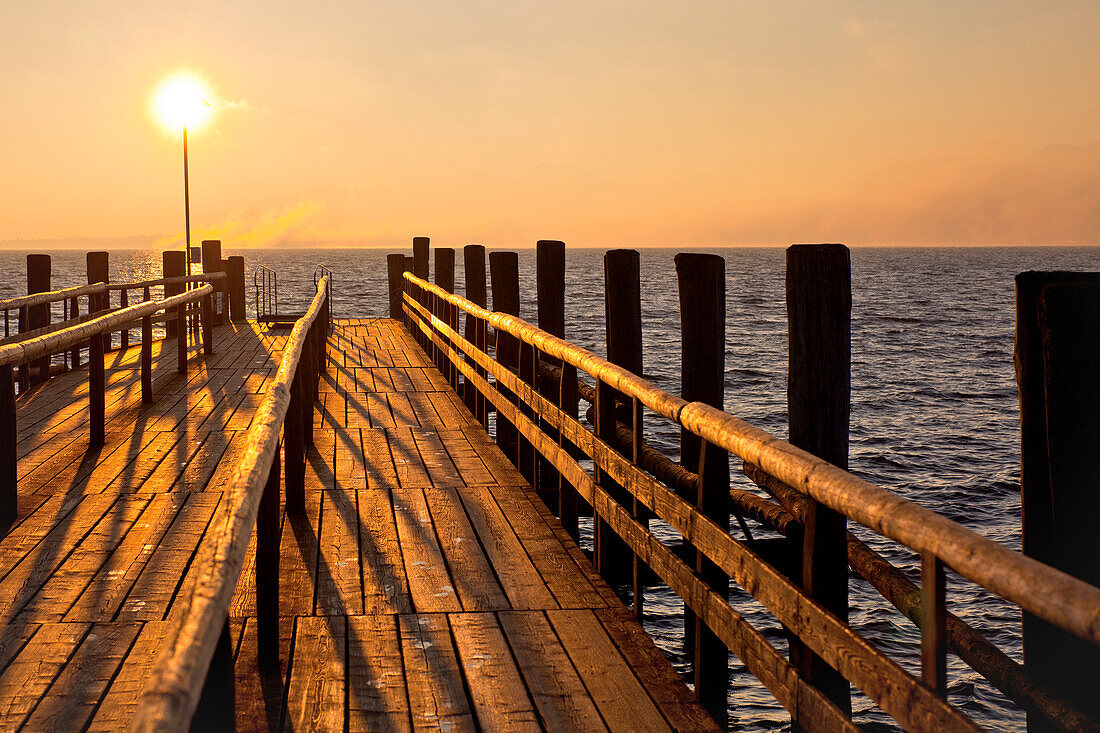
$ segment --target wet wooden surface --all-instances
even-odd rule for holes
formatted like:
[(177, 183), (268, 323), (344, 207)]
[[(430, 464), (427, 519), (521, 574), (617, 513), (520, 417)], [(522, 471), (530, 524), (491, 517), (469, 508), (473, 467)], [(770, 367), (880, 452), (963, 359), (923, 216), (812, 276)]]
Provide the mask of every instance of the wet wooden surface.
[[(675, 672), (421, 351), (393, 320), (337, 321), (314, 413), (314, 444), (307, 452), (305, 514), (283, 516), (281, 556), (282, 668), (262, 674), (257, 668), (252, 554), (246, 563), (233, 604), (231, 626), (235, 657), (237, 723), (240, 730), (409, 730), (413, 729), (694, 730), (714, 727)], [(216, 354), (204, 361), (194, 348), (187, 378), (176, 375), (174, 340), (154, 345), (154, 405), (141, 406), (137, 348), (107, 354), (107, 439), (104, 448), (88, 452), (86, 372), (63, 375), (19, 400), (19, 521), (0, 545), (0, 729), (124, 729), (180, 596), (188, 592), (192, 557), (221, 501), (221, 493), (287, 332), (268, 332), (251, 323), (220, 327), (215, 334)]]

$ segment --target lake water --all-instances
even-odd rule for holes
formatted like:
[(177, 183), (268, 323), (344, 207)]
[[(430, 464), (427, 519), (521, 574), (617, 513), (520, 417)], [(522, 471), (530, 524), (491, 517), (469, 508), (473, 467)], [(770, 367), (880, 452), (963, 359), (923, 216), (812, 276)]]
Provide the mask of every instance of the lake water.
[[(1016, 550), (1020, 545), (1018, 405), (1013, 366), (1014, 275), (1025, 270), (1100, 270), (1100, 248), (990, 248), (858, 248), (853, 250), (851, 471)], [(734, 248), (706, 250), (725, 257), (727, 284), (725, 409), (781, 437), (786, 437), (786, 327), (783, 248)], [(384, 250), (245, 250), (250, 316), (254, 308), (251, 274), (258, 264), (279, 271), (280, 305), (287, 310), (304, 306), (311, 294), (313, 272), (320, 263), (334, 270), (334, 316), (381, 317), (388, 308)], [(645, 377), (673, 394), (679, 391), (679, 320), (673, 249), (641, 250)], [(567, 250), (567, 338), (584, 347), (604, 354), (602, 250)], [(911, 671), (919, 674), (919, 632), (861, 579), (851, 579), (851, 623)], [(948, 607), (1019, 661), (1019, 611), (949, 573)], [(1005, 731), (1023, 728), (1023, 714), (957, 658), (949, 661), (949, 698), (985, 727)], [(786, 728), (787, 715), (735, 659), (730, 696), (731, 726), (739, 730)], [(682, 604), (672, 594), (653, 591), (647, 599), (647, 629), (678, 668), (686, 670), (682, 645)], [(112, 280), (160, 277), (159, 252), (112, 251)], [(0, 252), (0, 298), (25, 293), (25, 252)], [(54, 288), (84, 282), (84, 252), (53, 252)], [(777, 624), (756, 604), (734, 588), (733, 604), (781, 649), (786, 645)], [(523, 318), (535, 322), (534, 250), (519, 250)], [(860, 530), (873, 547), (919, 579), (919, 565), (910, 552)], [(653, 418), (647, 424), (647, 439), (675, 458), (678, 450), (678, 430)], [(856, 720), (873, 728), (892, 725), (864, 697), (855, 697)], [(733, 474), (736, 484), (749, 488), (735, 460)], [(460, 254), (456, 279), (461, 294), (463, 279)]]

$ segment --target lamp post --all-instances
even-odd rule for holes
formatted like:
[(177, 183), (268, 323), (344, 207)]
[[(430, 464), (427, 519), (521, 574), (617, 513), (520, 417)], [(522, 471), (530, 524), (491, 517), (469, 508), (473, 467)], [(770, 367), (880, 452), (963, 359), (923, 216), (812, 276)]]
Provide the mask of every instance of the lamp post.
[(184, 73), (180, 73), (164, 81), (156, 92), (153, 100), (155, 113), (165, 127), (172, 131), (181, 131), (183, 140), (183, 159), (185, 206), (185, 254), (187, 275), (191, 275), (191, 253), (189, 191), (188, 127), (198, 126), (209, 114), (210, 103), (206, 98), (208, 94), (202, 82), (195, 77)]
[(190, 232), (189, 201), (189, 184), (187, 128), (184, 124), (182, 131), (183, 139), (183, 153), (185, 200), (185, 220), (186, 272), (189, 277), (191, 274), (191, 255)]

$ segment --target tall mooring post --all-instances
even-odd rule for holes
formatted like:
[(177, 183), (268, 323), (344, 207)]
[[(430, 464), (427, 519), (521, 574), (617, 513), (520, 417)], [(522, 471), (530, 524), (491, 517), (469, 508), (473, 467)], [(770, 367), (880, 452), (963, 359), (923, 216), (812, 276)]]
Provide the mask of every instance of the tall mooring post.
[[(487, 308), (486, 260), (485, 246), (475, 244), (463, 246), (463, 255), (465, 286), (465, 298), (483, 308)], [(485, 428), (488, 429), (488, 408), (486, 399), (472, 385), (470, 381), (465, 381), (463, 395), (466, 406)], [(486, 351), (486, 325), (482, 319), (471, 318), (468, 314), (465, 320), (465, 338), (482, 351)], [(480, 376), (486, 376), (482, 368), (473, 366)]]
[[(790, 443), (847, 470), (849, 441), (851, 339), (851, 270), (849, 249), (841, 244), (794, 245), (787, 249), (786, 294), (789, 334), (788, 407)], [(804, 591), (843, 621), (848, 619), (848, 571), (846, 517), (814, 501), (810, 501), (803, 534), (801, 580)], [(802, 645), (792, 643), (792, 659), (813, 684), (819, 688), (845, 713), (851, 715), (850, 685), (844, 677)]]
[[(1100, 273), (1026, 272), (1016, 277), (1017, 308), (1015, 362), (1020, 403), (1022, 479), (1023, 553), (1094, 585), (1100, 586), (1100, 546), (1097, 542), (1095, 524), (1100, 514), (1100, 496), (1095, 475), (1095, 458), (1100, 439), (1100, 387), (1095, 375), (1100, 358)], [(1094, 720), (1100, 718), (1100, 649), (1025, 612), (1023, 616), (1024, 664), (1029, 673)], [(1037, 715), (1028, 714), (1029, 731), (1055, 730)]]
[[(50, 254), (27, 254), (27, 290), (28, 294), (44, 292), (51, 290), (52, 263)], [(33, 330), (46, 327), (50, 324), (51, 316), (49, 303), (27, 307), (27, 330)], [(30, 367), (32, 381), (44, 382), (48, 380), (51, 360), (48, 356), (34, 362)]]
[(389, 317), (407, 325), (403, 307), (404, 285), (404, 274), (407, 270), (405, 255), (399, 253), (387, 255), (387, 268), (389, 303)]
[[(536, 245), (536, 279), (538, 324), (541, 329), (561, 338), (565, 338), (565, 244), (556, 240), (539, 240)], [(577, 537), (577, 495), (575, 490), (548, 461), (543, 461), (539, 467), (540, 483), (543, 498), (557, 515), (561, 523), (573, 536)], [(549, 373), (539, 375), (539, 392), (574, 420), (578, 413), (577, 380), (576, 368), (546, 354), (542, 358), (550, 368), (560, 370), (557, 380)], [(562, 447), (569, 447), (558, 432), (546, 426), (547, 431)]]
[[(725, 306), (724, 260), (717, 255), (682, 253), (675, 256), (681, 317), (681, 395), (685, 400), (702, 402), (721, 410), (724, 404)], [(681, 461), (684, 467), (698, 475), (695, 503), (701, 513), (728, 531), (731, 506), (729, 491), (730, 484), (728, 455), (723, 449), (705, 443), (690, 431), (681, 429)], [(720, 640), (688, 609), (685, 613), (685, 638), (690, 644), (688, 650), (692, 657), (696, 693), (710, 714), (724, 728), (727, 715), (726, 694), (728, 687), (728, 652)], [(700, 552), (696, 550), (695, 571), (723, 598), (728, 596), (729, 578)]]
[[(618, 249), (606, 252), (604, 258), (605, 336), (608, 360), (636, 374), (642, 374), (642, 346), (639, 253), (635, 250)], [(625, 583), (631, 576), (632, 556), (627, 545), (604, 521), (597, 519), (595, 523), (595, 557), (597, 568), (608, 582)], [(617, 421), (621, 414), (629, 424), (631, 405), (621, 394), (599, 380), (596, 395), (596, 434), (610, 445), (616, 445)], [(634, 504), (629, 493), (605, 473), (599, 472), (599, 483), (621, 504), (629, 508)]]
[[(207, 274), (222, 272), (221, 240), (203, 240), (201, 244), (201, 253), (203, 273)], [(225, 321), (225, 293), (227, 292), (224, 280), (213, 283), (214, 290), (212, 301), (215, 307), (215, 311), (213, 315), (213, 325), (222, 325)]]
[[(94, 251), (86, 253), (87, 284), (110, 283), (109, 266), (109, 253), (105, 251)], [(89, 300), (91, 304), (90, 312), (105, 310), (110, 307), (110, 296), (108, 291), (101, 294), (89, 296)], [(104, 351), (112, 350), (112, 336), (109, 332), (102, 335)]]
[[(514, 252), (494, 252), (489, 254), (489, 262), (493, 303), (492, 310), (518, 316), (520, 307), (518, 269), (518, 255)], [(519, 435), (517, 427), (497, 413), (497, 441), (504, 453), (514, 465), (519, 466)], [(503, 331), (496, 331), (496, 360), (513, 372), (518, 374), (520, 344), (517, 338)], [(508, 399), (515, 402), (514, 393), (501, 386), (499, 391)]]
[(235, 323), (246, 322), (245, 269), (244, 256), (235, 255), (226, 258), (225, 263), (229, 287), (228, 295), (230, 320)]
[[(455, 250), (451, 248), (436, 248), (435, 253), (435, 284), (449, 293), (454, 293)], [(453, 389), (458, 390), (458, 372), (445, 353), (440, 349), (436, 349), (437, 364), (441, 372), (451, 385)], [(434, 315), (457, 331), (458, 316), (456, 307), (440, 299)]]
[[(186, 276), (186, 253), (181, 250), (167, 250), (162, 252), (162, 278), (169, 278)], [(185, 290), (182, 284), (164, 285), (164, 297), (181, 294)], [(166, 334), (168, 338), (174, 338), (177, 334), (177, 319), (169, 319), (166, 325)]]

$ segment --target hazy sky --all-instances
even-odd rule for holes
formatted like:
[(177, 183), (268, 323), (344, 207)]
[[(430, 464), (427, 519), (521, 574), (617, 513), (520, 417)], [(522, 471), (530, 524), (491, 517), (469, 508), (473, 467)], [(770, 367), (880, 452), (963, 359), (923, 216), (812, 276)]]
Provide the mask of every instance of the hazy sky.
[(248, 244), (406, 245), (415, 234), (445, 245), (525, 246), (546, 237), (578, 246), (720, 245), (836, 241), (852, 244), (1005, 243), (1100, 244), (1100, 4), (1097, 0), (862, 2), (707, 1), (395, 2), (65, 2), (4, 0), (0, 13), (0, 247), (166, 244), (183, 236), (181, 144), (151, 120), (147, 103), (158, 81), (181, 68), (202, 75), (215, 89), (216, 118), (190, 138), (193, 237), (220, 236), (229, 248)]

